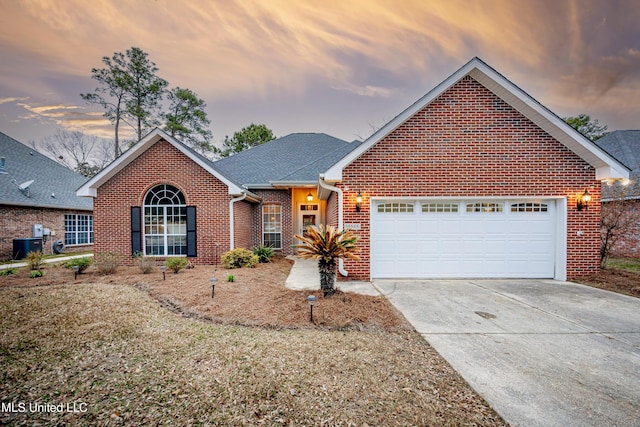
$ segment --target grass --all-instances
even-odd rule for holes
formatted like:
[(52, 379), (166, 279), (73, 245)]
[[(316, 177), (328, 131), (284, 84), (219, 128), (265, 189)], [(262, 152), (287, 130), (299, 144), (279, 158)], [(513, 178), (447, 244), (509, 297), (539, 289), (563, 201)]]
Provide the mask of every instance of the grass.
[(635, 272), (640, 272), (640, 258), (630, 258), (610, 257), (607, 263), (607, 268), (610, 268)]
[(2, 402), (86, 404), (87, 413), (0, 413), (0, 425), (112, 425), (362, 425), (504, 425), (500, 419), (416, 333), (333, 332), (320, 330), (280, 330), (211, 324), (181, 317), (165, 310), (145, 293), (130, 285), (78, 284), (0, 289), (0, 369), (0, 394)]
[[(60, 254), (43, 255), (43, 260), (54, 260), (58, 258), (62, 258), (72, 256), (93, 256), (93, 250), (88, 250), (90, 251), (72, 252)], [(0, 265), (11, 264), (15, 263), (26, 262), (25, 259), (18, 260), (10, 259), (11, 260), (0, 261)]]

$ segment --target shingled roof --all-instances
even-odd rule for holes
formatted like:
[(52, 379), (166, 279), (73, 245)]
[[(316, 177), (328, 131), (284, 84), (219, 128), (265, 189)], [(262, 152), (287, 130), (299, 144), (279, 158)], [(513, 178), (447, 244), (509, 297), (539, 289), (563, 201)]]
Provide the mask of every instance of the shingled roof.
[[(595, 143), (597, 145), (626, 166), (631, 170), (630, 176), (631, 186), (627, 192), (627, 197), (632, 198), (640, 198), (640, 130), (616, 130), (597, 140)], [(608, 186), (603, 186), (603, 199), (611, 198), (612, 196)]]
[[(0, 205), (7, 205), (93, 211), (93, 200), (77, 196), (76, 191), (87, 179), (81, 175), (76, 173), (14, 139), (0, 132), (0, 156), (5, 159), (4, 169), (0, 171)], [(33, 180), (33, 182), (27, 189), (21, 190), (20, 185)]]
[(359, 142), (348, 142), (323, 133), (294, 133), (213, 162), (214, 168), (237, 184), (252, 188), (267, 188), (281, 186), (306, 185), (314, 185), (318, 183), (319, 174), (325, 171), (361, 143)]

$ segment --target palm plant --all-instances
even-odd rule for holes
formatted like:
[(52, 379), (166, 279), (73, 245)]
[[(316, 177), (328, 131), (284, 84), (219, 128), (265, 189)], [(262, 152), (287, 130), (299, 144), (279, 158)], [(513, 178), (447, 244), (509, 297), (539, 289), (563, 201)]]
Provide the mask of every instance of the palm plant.
[(335, 273), (337, 265), (338, 259), (349, 259), (358, 260), (360, 259), (356, 253), (359, 249), (356, 245), (357, 238), (351, 230), (344, 230), (340, 231), (334, 226), (322, 224), (318, 226), (308, 226), (303, 236), (295, 235), (302, 243), (294, 246), (298, 249), (298, 255), (303, 258), (317, 260), (320, 276), (320, 285), (324, 296), (330, 296), (334, 294)]

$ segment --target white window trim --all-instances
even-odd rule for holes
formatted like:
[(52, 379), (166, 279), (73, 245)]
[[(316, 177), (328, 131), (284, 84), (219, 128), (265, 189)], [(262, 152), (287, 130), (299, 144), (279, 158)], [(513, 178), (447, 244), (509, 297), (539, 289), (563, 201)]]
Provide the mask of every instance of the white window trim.
[[(186, 257), (186, 254), (169, 254), (168, 238), (172, 236), (182, 236), (186, 239), (187, 234), (186, 231), (186, 204), (156, 205), (152, 205), (144, 204), (142, 208), (142, 227), (143, 231), (142, 242), (142, 249), (144, 256), (157, 257)], [(170, 207), (185, 208), (184, 218), (185, 216), (185, 233), (183, 234), (168, 233), (167, 220), (167, 208)], [(162, 224), (163, 234), (146, 234), (146, 228), (147, 208), (162, 208)], [(163, 240), (163, 248), (164, 254), (147, 254), (147, 248), (146, 239), (149, 235), (155, 237), (162, 236)], [(147, 191), (144, 198), (146, 202), (149, 192), (150, 192), (160, 185), (171, 185), (169, 184), (158, 184)], [(182, 192), (176, 186), (170, 186), (175, 187), (183, 198)]]
[[(94, 243), (94, 222), (92, 214), (64, 214), (64, 237), (65, 245), (70, 246), (79, 246), (90, 245)], [(78, 217), (83, 216), (89, 218), (89, 229), (85, 231), (80, 231), (79, 228)], [(75, 227), (75, 231), (67, 231), (66, 227), (67, 225), (67, 218), (72, 216), (74, 217)], [(79, 239), (77, 238), (81, 234), (87, 234), (87, 243), (77, 243)], [(67, 234), (75, 234), (75, 243), (69, 243), (67, 240)]]
[[(270, 246), (275, 250), (281, 250), (283, 242), (282, 223), (283, 225), (282, 216), (282, 205), (274, 203), (267, 203), (262, 206), (262, 215), (261, 219), (262, 233), (261, 240), (263, 246), (267, 246), (265, 243), (265, 234), (280, 234), (280, 247)], [(265, 225), (266, 221), (265, 220), (265, 208), (271, 208), (275, 207), (279, 209), (279, 213), (280, 217), (279, 226), (280, 231), (272, 232), (267, 232)]]

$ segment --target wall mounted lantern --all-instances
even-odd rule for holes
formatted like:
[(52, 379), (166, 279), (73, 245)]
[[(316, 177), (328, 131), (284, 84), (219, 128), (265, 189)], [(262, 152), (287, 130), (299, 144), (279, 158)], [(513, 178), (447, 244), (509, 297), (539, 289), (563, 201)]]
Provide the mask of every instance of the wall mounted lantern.
[(361, 211), (362, 201), (363, 200), (362, 196), (360, 192), (358, 192), (356, 198), (356, 212), (360, 212)]
[(308, 202), (312, 202), (313, 200), (313, 195), (309, 192), (307, 196), (306, 197)]
[(588, 209), (588, 205), (591, 200), (591, 196), (587, 188), (584, 192), (583, 194), (578, 196), (577, 198), (576, 205), (576, 209), (579, 211), (586, 210)]

